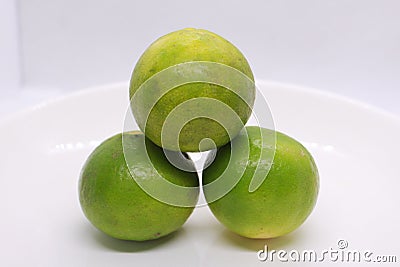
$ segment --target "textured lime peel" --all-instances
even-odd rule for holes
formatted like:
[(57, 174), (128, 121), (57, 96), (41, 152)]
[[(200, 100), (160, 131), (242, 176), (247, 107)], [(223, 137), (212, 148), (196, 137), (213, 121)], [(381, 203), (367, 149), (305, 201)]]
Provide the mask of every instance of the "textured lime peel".
[[(133, 114), (140, 128), (145, 131), (151, 127), (150, 115), (160, 101), (170, 92), (181, 86), (196, 86), (199, 84), (207, 84), (211, 86), (218, 86), (229, 92), (246, 104), (250, 110), (254, 103), (255, 93), (251, 90), (249, 94), (249, 88), (255, 88), (254, 82), (241, 72), (229, 66), (223, 64), (212, 62), (189, 62), (183, 63), (169, 67), (157, 73), (143, 83), (134, 94), (131, 99), (131, 107), (133, 107)], [(163, 123), (161, 130), (161, 135), (160, 146), (171, 150), (180, 151), (180, 131), (189, 123), (195, 119), (206, 119), (216, 121), (223, 127), (227, 134), (227, 140), (232, 140), (244, 126), (243, 120), (229, 104), (211, 96), (206, 95), (189, 98), (173, 107), (165, 117)], [(214, 147), (210, 146), (203, 146), (203, 151), (212, 149)], [(198, 146), (196, 151), (200, 150)]]
[[(135, 131), (116, 135), (106, 140), (95, 149), (87, 160), (82, 170), (79, 182), (79, 198), (82, 209), (87, 218), (96, 228), (109, 235), (118, 239), (142, 241), (159, 238), (179, 229), (185, 222), (192, 212), (198, 200), (199, 188), (199, 181), (196, 173), (184, 172), (172, 166), (162, 153), (162, 149), (147, 140), (143, 133)], [(158, 188), (160, 181), (165, 180), (178, 186), (190, 188), (189, 193), (181, 195), (174, 195), (175, 201), (187, 206), (185, 207), (168, 205), (155, 199), (146, 193), (138, 184), (137, 180), (148, 180), (152, 186)], [(122, 137), (124, 136), (125, 144), (131, 148), (130, 153), (134, 153), (135, 165), (128, 168), (125, 159), (122, 144)], [(151, 162), (147, 156), (150, 154)]]
[[(233, 137), (237, 135), (249, 118), (254, 103), (255, 91), (254, 78), (247, 60), (237, 48), (225, 39), (209, 31), (196, 29), (185, 29), (165, 35), (154, 42), (143, 54), (136, 65), (131, 78), (130, 89), (131, 107), (135, 118), (139, 126), (154, 143), (167, 149), (186, 152), (194, 152), (211, 149), (215, 146), (219, 147), (229, 142)], [(217, 100), (220, 104), (202, 102), (196, 110), (210, 110), (205, 116), (193, 112), (193, 105), (181, 106), (179, 110), (174, 109), (190, 99), (205, 98)], [(163, 131), (168, 115), (173, 116), (168, 120), (169, 129), (178, 129), (171, 133)], [(212, 139), (212, 145), (199, 147), (200, 142), (204, 139)], [(182, 125), (178, 125), (175, 121), (183, 122), (190, 114), (190, 121)], [(220, 118), (214, 119), (215, 114), (225, 114), (227, 115), (221, 120)], [(235, 112), (226, 113), (227, 107)], [(173, 114), (169, 114), (174, 110)]]
[[(272, 163), (259, 155), (264, 151), (270, 151), (270, 147), (262, 145), (262, 135), (267, 136), (274, 134), (273, 131), (253, 126), (246, 127), (247, 135), (240, 135), (232, 141), (232, 145), (243, 146), (250, 145), (250, 155), (231, 155), (231, 150), (229, 144), (219, 149), (215, 160), (203, 173), (203, 190), (207, 201), (211, 210), (218, 220), (230, 230), (240, 235), (251, 238), (271, 238), (284, 235), (298, 228), (306, 219), (312, 211), (317, 199), (319, 184), (319, 177), (316, 165), (310, 153), (297, 141), (281, 133), (276, 132), (276, 147), (275, 156)], [(234, 188), (218, 200), (212, 201), (215, 188), (208, 189), (207, 185), (218, 179), (223, 172), (230, 175), (231, 179), (239, 179)], [(254, 180), (254, 173), (257, 168), (270, 168), (268, 175), (255, 191), (249, 192), (249, 187)], [(242, 165), (246, 166), (244, 174), (238, 177), (242, 171)]]

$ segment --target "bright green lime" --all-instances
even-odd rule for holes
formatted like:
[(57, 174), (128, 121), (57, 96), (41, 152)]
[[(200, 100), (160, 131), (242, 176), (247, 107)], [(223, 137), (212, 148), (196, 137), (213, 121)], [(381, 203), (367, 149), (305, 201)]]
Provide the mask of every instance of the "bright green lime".
[[(253, 174), (257, 163), (262, 149), (272, 149), (267, 147), (262, 147), (261, 130), (265, 136), (271, 136), (272, 130), (252, 126), (246, 128), (248, 136), (240, 135), (232, 141), (233, 145), (245, 145), (249, 140), (250, 154), (245, 172), (234, 188), (221, 198), (209, 204), (211, 210), (218, 220), (230, 230), (242, 236), (253, 238), (271, 238), (284, 235), (296, 229), (304, 222), (311, 212), (316, 202), (319, 188), (319, 177), (316, 165), (310, 153), (299, 142), (284, 134), (276, 132), (276, 150), (271, 169), (266, 178), (257, 190), (249, 193), (249, 185)], [(203, 172), (203, 184), (208, 184), (217, 179), (226, 167), (230, 157), (230, 143), (218, 150), (215, 161)], [(233, 162), (232, 168), (237, 169), (241, 166), (240, 162)], [(204, 192), (207, 199), (209, 193), (206, 189)], [(259, 164), (268, 164), (268, 162), (263, 162)]]
[[(79, 198), (82, 209), (87, 218), (96, 228), (109, 235), (119, 239), (140, 241), (154, 239), (164, 236), (180, 228), (191, 214), (198, 198), (198, 191), (191, 191), (197, 194), (184, 196), (191, 201), (193, 207), (180, 207), (168, 205), (153, 198), (141, 189), (131, 175), (125, 160), (122, 142), (122, 134), (118, 134), (101, 143), (91, 154), (83, 167), (79, 182)], [(140, 166), (140, 179), (154, 179), (154, 176), (145, 177), (147, 173), (154, 174), (155, 169), (168, 181), (177, 185), (188, 187), (195, 187), (199, 185), (197, 174), (179, 170), (170, 164), (164, 155), (162, 149), (147, 140), (141, 132), (124, 133), (124, 144), (136, 153), (134, 166)], [(149, 162), (143, 147), (145, 146), (152, 162)]]
[[(177, 64), (191, 62), (212, 62), (226, 65), (228, 70), (233, 69), (241, 73), (242, 77), (235, 78), (223, 70), (214, 74), (215, 70), (206, 66), (199, 67), (198, 72), (210, 72), (218, 77), (218, 80), (234, 84), (239, 84), (234, 79), (250, 80), (251, 85), (241, 88), (241, 98), (238, 94), (220, 85), (204, 82), (193, 82), (173, 88), (164, 95), (155, 105), (147, 118), (144, 111), (146, 106), (153, 104), (149, 102), (155, 94), (160, 93), (159, 84), (155, 83), (153, 90), (146, 90), (140, 97), (135, 105), (131, 105), (132, 111), (139, 126), (145, 133), (148, 138), (158, 145), (171, 150), (177, 150), (189, 152), (212, 149), (212, 145), (203, 146), (199, 149), (200, 141), (206, 138), (212, 139), (218, 148), (231, 140), (227, 132), (231, 130), (226, 128), (232, 127), (232, 134), (232, 138), (241, 130), (251, 114), (251, 110), (254, 103), (255, 91), (253, 74), (245, 57), (233, 44), (220, 36), (207, 30), (187, 28), (167, 34), (151, 44), (139, 59), (133, 71), (130, 83), (130, 98), (132, 98), (142, 84), (157, 73)], [(189, 100), (202, 97), (211, 98), (225, 104), (233, 110), (232, 116), (210, 100), (200, 111), (208, 110), (210, 114), (217, 114), (224, 113), (223, 121), (218, 122), (210, 116), (194, 118), (196, 117), (192, 108), (186, 108), (176, 113), (171, 121), (176, 121), (188, 115), (193, 117), (191, 121), (177, 127), (182, 127), (179, 136), (179, 144), (168, 140), (161, 141), (161, 131), (167, 117), (175, 107)], [(242, 125), (238, 127), (232, 125), (235, 118)], [(159, 82), (166, 83), (173, 76), (169, 76)], [(178, 135), (173, 134), (172, 140)]]

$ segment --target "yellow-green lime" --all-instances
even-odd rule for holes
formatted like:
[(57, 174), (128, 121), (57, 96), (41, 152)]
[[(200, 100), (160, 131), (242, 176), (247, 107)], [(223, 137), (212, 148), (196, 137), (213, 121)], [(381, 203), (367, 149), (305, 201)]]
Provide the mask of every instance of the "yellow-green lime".
[[(186, 28), (168, 34), (158, 39), (147, 48), (138, 61), (132, 73), (130, 84), (130, 99), (136, 94), (137, 100), (130, 103), (136, 122), (149, 139), (158, 145), (170, 150), (191, 152), (207, 150), (213, 148), (213, 143), (203, 143), (200, 148), (200, 141), (206, 138), (210, 139), (219, 147), (229, 142), (243, 127), (250, 115), (255, 96), (254, 78), (248, 62), (241, 52), (231, 43), (222, 37), (209, 31), (201, 29)], [(166, 132), (163, 141), (161, 136), (168, 114), (171, 123), (177, 123), (170, 128), (178, 131), (176, 133)], [(199, 98), (206, 98), (211, 100), (203, 102), (199, 108), (200, 102), (192, 103), (174, 111), (178, 106), (188, 101)], [(205, 77), (212, 76), (219, 82), (196, 81), (198, 76)], [(187, 80), (191, 81), (176, 87), (172, 86), (177, 80)], [(154, 80), (162, 71), (171, 70), (165, 77)], [(137, 94), (141, 85), (143, 90), (140, 94)], [(186, 123), (181, 123), (185, 118), (190, 120)], [(186, 65), (182, 63), (194, 62), (194, 64)], [(153, 99), (160, 93), (161, 98)], [(146, 82), (152, 86), (142, 86)], [(168, 88), (163, 87), (166, 83)]]
[[(250, 238), (272, 238), (284, 235), (298, 228), (310, 214), (316, 203), (319, 187), (319, 177), (316, 165), (311, 155), (304, 146), (292, 138), (276, 131), (276, 150), (270, 171), (258, 189), (253, 192), (249, 192), (249, 186), (257, 164), (271, 164), (267, 161), (259, 161), (261, 149), (272, 149), (267, 146), (262, 146), (261, 132), (264, 136), (273, 136), (273, 131), (255, 126), (245, 127), (247, 135), (241, 134), (232, 141), (232, 145), (249, 145), (250, 152), (245, 171), (234, 188), (221, 198), (209, 204), (210, 209), (217, 219), (230, 230), (242, 236)], [(215, 160), (203, 173), (203, 185), (208, 184), (217, 179), (226, 167), (230, 158), (231, 145), (229, 144), (218, 150)], [(237, 169), (241, 167), (241, 162), (232, 162), (229, 168)], [(210, 191), (205, 186), (204, 191), (207, 200), (210, 196)]]
[[(97, 228), (108, 235), (118, 239), (139, 241), (156, 239), (175, 231), (183, 225), (193, 210), (198, 198), (198, 190), (193, 190), (191, 194), (181, 196), (193, 205), (190, 207), (182, 207), (169, 205), (157, 200), (143, 191), (134, 178), (141, 179), (155, 179), (155, 173), (160, 173), (163, 178), (176, 185), (187, 187), (198, 187), (199, 183), (196, 172), (186, 172), (178, 169), (171, 165), (164, 155), (162, 149), (146, 139), (143, 133), (135, 131), (116, 135), (106, 140), (97, 147), (88, 158), (82, 170), (79, 182), (79, 197), (82, 210), (89, 221)], [(137, 178), (132, 176), (124, 156), (124, 147), (135, 153), (133, 165), (141, 168)]]

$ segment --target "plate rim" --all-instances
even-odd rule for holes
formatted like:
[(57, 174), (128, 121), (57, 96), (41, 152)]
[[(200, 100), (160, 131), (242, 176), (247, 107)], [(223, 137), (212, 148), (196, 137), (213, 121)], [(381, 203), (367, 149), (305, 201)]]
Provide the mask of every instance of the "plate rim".
[[(278, 87), (315, 95), (328, 98), (348, 104), (364, 110), (367, 112), (372, 112), (392, 120), (396, 123), (400, 124), (400, 116), (394, 113), (377, 106), (350, 97), (335, 93), (330, 91), (307, 86), (271, 80), (256, 79), (256, 85), (258, 89), (260, 85), (270, 87)], [(17, 120), (25, 116), (30, 113), (69, 99), (74, 98), (101, 91), (106, 91), (112, 88), (125, 86), (129, 89), (129, 82), (125, 81), (117, 82), (87, 87), (73, 92), (69, 92), (41, 102), (40, 103), (25, 107), (19, 110), (6, 115), (0, 119), (0, 127), (2, 127), (6, 124), (14, 120)], [(266, 98), (267, 104), (269, 100)]]

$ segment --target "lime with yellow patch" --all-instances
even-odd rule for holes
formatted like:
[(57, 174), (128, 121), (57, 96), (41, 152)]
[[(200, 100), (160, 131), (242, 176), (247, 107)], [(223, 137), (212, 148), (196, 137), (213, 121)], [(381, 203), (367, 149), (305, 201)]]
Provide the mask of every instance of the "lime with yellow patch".
[[(255, 95), (254, 77), (248, 62), (241, 52), (230, 42), (218, 35), (207, 30), (187, 28), (163, 36), (150, 45), (137, 62), (131, 77), (130, 88), (131, 107), (136, 121), (141, 129), (149, 139), (159, 146), (171, 150), (189, 152), (203, 151), (224, 145), (239, 133), (249, 118), (254, 103)], [(214, 142), (200, 144), (203, 139), (210, 139)], [(165, 126), (170, 122), (169, 129)], [(190, 101), (198, 99), (198, 102)]]
[[(230, 230), (242, 236), (250, 238), (272, 238), (281, 236), (289, 233), (296, 229), (305, 221), (312, 211), (316, 203), (319, 189), (319, 177), (317, 167), (311, 155), (304, 146), (292, 138), (284, 134), (255, 126), (245, 127), (248, 135), (242, 134), (232, 141), (232, 146), (249, 145), (249, 154), (245, 170), (238, 182), (227, 194), (215, 201), (209, 203), (209, 207), (217, 219)], [(271, 150), (269, 146), (260, 146), (263, 142), (262, 136), (270, 138), (276, 133), (276, 146), (275, 155), (269, 172), (262, 183), (253, 193), (249, 188), (253, 175), (258, 164), (271, 164), (267, 160), (260, 161), (261, 150)], [(218, 150), (214, 161), (203, 173), (203, 185), (207, 185), (218, 179), (228, 165), (230, 159), (231, 143)], [(241, 162), (231, 162), (228, 168), (232, 168), (228, 173), (233, 173), (242, 166)], [(209, 201), (213, 188), (203, 187), (206, 199)], [(233, 180), (237, 177), (229, 177)], [(240, 158), (236, 156), (231, 159)]]
[[(79, 198), (82, 209), (88, 220), (97, 228), (108, 235), (118, 239), (139, 241), (156, 239), (174, 232), (182, 226), (191, 214), (197, 202), (199, 181), (196, 172), (187, 172), (177, 169), (169, 163), (161, 148), (155, 145), (145, 138), (144, 134), (136, 131), (116, 135), (103, 142), (91, 153), (83, 167), (79, 181)], [(183, 187), (191, 188), (190, 193), (183, 196), (176, 196), (185, 200), (185, 206), (175, 206), (161, 202), (145, 192), (138, 183), (138, 179), (149, 180), (154, 180), (152, 185), (157, 186), (157, 179), (164, 179), (173, 184)], [(130, 153), (134, 153), (135, 162), (130, 162), (131, 167), (140, 167), (140, 173), (131, 172), (126, 162), (124, 153), (126, 149)]]

